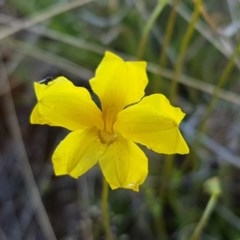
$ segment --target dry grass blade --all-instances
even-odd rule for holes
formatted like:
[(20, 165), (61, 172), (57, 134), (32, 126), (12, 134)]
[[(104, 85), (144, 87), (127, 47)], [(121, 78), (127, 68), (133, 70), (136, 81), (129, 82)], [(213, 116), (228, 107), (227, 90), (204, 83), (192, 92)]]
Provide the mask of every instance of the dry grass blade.
[[(219, 144), (215, 141), (209, 137), (204, 134), (200, 133), (198, 139), (199, 143), (211, 152), (215, 154), (215, 155), (219, 157), (219, 159), (223, 160), (223, 163), (226, 162), (238, 168), (240, 168), (240, 157), (233, 154), (225, 147)], [(187, 134), (190, 139), (194, 139), (196, 135), (196, 131), (191, 125), (186, 123), (182, 123), (182, 127), (184, 132)]]
[[(220, 52), (225, 56), (228, 58), (231, 56), (233, 51), (234, 47), (231, 42), (227, 39), (222, 37), (220, 33), (216, 33), (209, 29), (209, 27), (201, 21), (198, 21), (198, 22), (195, 27), (196, 27), (196, 30), (204, 37)], [(188, 22), (192, 21), (191, 20), (191, 14), (188, 9), (187, 9), (183, 3), (182, 4), (181, 2), (177, 8), (177, 12)], [(235, 62), (239, 69), (240, 67), (240, 63), (237, 61), (235, 61)]]
[(92, 72), (86, 68), (83, 67), (65, 58), (59, 56), (55, 54), (48, 51), (42, 50), (36, 46), (32, 46), (31, 51), (25, 52), (24, 49), (27, 45), (27, 44), (21, 41), (14, 40), (12, 39), (12, 40), (7, 42), (11, 43), (10, 48), (15, 49), (13, 50), (21, 52), (24, 54), (35, 58), (44, 62), (55, 66), (76, 76), (80, 77), (85, 80), (87, 80), (92, 76)]
[[(78, 38), (49, 29), (37, 26), (28, 30), (35, 33), (49, 38), (53, 40), (61, 42), (75, 47), (80, 49), (84, 49), (102, 55), (106, 49), (102, 46), (92, 43), (84, 41)], [(87, 80), (91, 74), (87, 69), (84, 69), (77, 65), (71, 62), (66, 59), (62, 59), (58, 56), (42, 50), (34, 48), (36, 50), (26, 52), (25, 54), (44, 61), (45, 62), (54, 63), (58, 67), (62, 68), (71, 73), (77, 76), (81, 76), (83, 78)], [(183, 84), (187, 86), (201, 91), (212, 95), (214, 91), (215, 86), (211, 84), (203, 82), (199, 80), (186, 75), (182, 74), (180, 78), (178, 79), (179, 83)], [(148, 68), (149, 72), (160, 75), (170, 80), (171, 80), (173, 75), (173, 71), (165, 68), (161, 68), (153, 63), (149, 63)], [(232, 92), (225, 90), (220, 90), (217, 94), (218, 97), (224, 100), (237, 105), (240, 105), (240, 97), (236, 94)], [(18, 42), (11, 40), (10, 42), (10, 47), (22, 52), (23, 46), (27, 44), (23, 42)], [(6, 15), (0, 15), (0, 21), (3, 22), (3, 19), (6, 19)], [(126, 54), (118, 53), (126, 58), (132, 58), (132, 56), (124, 55)], [(16, 19), (10, 18), (11, 21), (16, 21)], [(14, 45), (19, 47), (14, 47)]]
[[(0, 133), (1, 137), (0, 154), (0, 201), (1, 205), (0, 224), (0, 239), (107, 239), (107, 234), (111, 228), (116, 239), (190, 239), (189, 235), (204, 210), (206, 195), (202, 190), (202, 184), (208, 178), (216, 176), (220, 179), (222, 191), (221, 200), (200, 239), (239, 239), (240, 220), (235, 214), (240, 207), (239, 201), (240, 163), (240, 111), (240, 84), (239, 80), (240, 60), (238, 54), (233, 60), (228, 74), (222, 74), (239, 40), (238, 32), (240, 28), (238, 0), (207, 1), (199, 0), (182, 1), (178, 0), (119, 0), (99, 1), (91, 0), (31, 1), (26, 4), (22, 1), (1, 1), (0, 26), (0, 102)], [(101, 194), (102, 186), (100, 179), (103, 175), (98, 165), (76, 180), (66, 176), (55, 176), (51, 160), (54, 150), (70, 131), (61, 127), (36, 126), (29, 123), (29, 117), (36, 101), (32, 81), (49, 76), (64, 75), (79, 86), (86, 87), (97, 106), (101, 109), (100, 99), (90, 88), (88, 81), (93, 75), (106, 50), (114, 52), (126, 61), (137, 61), (136, 54), (141, 41), (142, 47), (140, 54), (147, 63), (147, 74), (150, 82), (146, 90), (147, 96), (159, 93), (169, 95), (175, 68), (185, 34), (193, 22), (189, 39), (182, 54), (183, 61), (175, 77), (176, 84), (179, 85), (179, 101), (172, 105), (182, 108), (186, 115), (179, 126), (180, 131), (190, 148), (190, 155), (174, 155), (158, 154), (141, 147), (149, 160), (148, 179), (142, 186), (141, 193), (137, 194), (125, 190), (109, 191), (109, 198), (106, 189)], [(201, 117), (206, 111), (212, 97), (220, 98), (207, 119), (206, 131), (197, 133)], [(56, 99), (57, 91), (51, 101), (57, 104), (64, 100), (64, 106), (59, 105), (59, 110), (64, 109), (66, 101), (75, 101), (72, 95), (67, 99)], [(202, 2), (199, 11), (199, 18), (195, 21), (192, 17), (195, 2)], [(166, 137), (156, 139), (152, 138), (154, 142), (168, 146)], [(228, 80), (215, 89), (221, 76)], [(119, 73), (112, 81), (121, 82), (122, 78)], [(86, 117), (80, 115), (69, 121), (74, 121)], [(69, 144), (69, 150), (77, 145)], [(226, 229), (220, 227), (227, 225)]]
[[(60, 57), (56, 55), (34, 47), (34, 51), (23, 52), (23, 48), (27, 44), (23, 42), (16, 42), (16, 40), (12, 40), (7, 43), (10, 43), (10, 48), (13, 48), (17, 51), (22, 52), (27, 55), (43, 61), (49, 63), (54, 64), (55, 66), (65, 70), (68, 72), (87, 80), (93, 74), (88, 70), (66, 59)], [(81, 43), (81, 41), (71, 36), (53, 31), (47, 30), (44, 31), (44, 35), (52, 38), (79, 48), (85, 48), (87, 44), (88, 49), (94, 52), (99, 54), (103, 54), (105, 50), (104, 48), (90, 43)], [(211, 95), (213, 94), (215, 87), (214, 85), (200, 81), (200, 80), (182, 74), (178, 81), (182, 84), (189, 87), (196, 89)], [(239, 95), (229, 91), (225, 90), (219, 90), (217, 94), (219, 98), (234, 104), (240, 105), (240, 99)], [(170, 80), (171, 80), (173, 75), (173, 71), (165, 68), (164, 69), (159, 67), (153, 63), (148, 63), (148, 71), (152, 73), (160, 75)], [(1, 95), (5, 92), (4, 87), (0, 93)], [(130, 56), (126, 56), (126, 58), (131, 58)]]
[(21, 22), (16, 23), (10, 27), (7, 27), (1, 30), (0, 35), (0, 40), (2, 40), (20, 31), (28, 28), (34, 25), (47, 20), (55, 16), (67, 11), (71, 10), (88, 3), (92, 2), (94, 0), (83, 0), (79, 1), (75, 0), (77, 1), (67, 2), (66, 4), (56, 5), (49, 7), (49, 9), (44, 10), (36, 15), (24, 21), (19, 21)]
[[(201, 91), (207, 93), (211, 95), (214, 93), (215, 87), (214, 85), (200, 81), (200, 80), (182, 74), (178, 80), (180, 84), (181, 83), (187, 86)], [(239, 105), (240, 105), (240, 96), (232, 92), (225, 90), (219, 90), (216, 95), (220, 98), (234, 104)], [(168, 69), (163, 69), (152, 63), (148, 63), (148, 70), (154, 74), (158, 74), (166, 78), (171, 80), (172, 79), (173, 71), (172, 71)]]
[[(31, 46), (27, 43), (20, 41), (15, 40), (13, 39), (9, 39), (8, 42), (8, 48), (12, 49), (13, 50), (22, 54), (22, 56), (29, 56), (54, 66), (69, 73), (81, 78), (82, 79), (87, 81), (93, 74), (91, 71), (65, 58), (59, 56), (50, 52), (43, 50), (40, 49), (35, 46)], [(6, 85), (2, 83), (2, 87), (0, 90), (0, 96), (7, 93), (8, 89)], [(11, 86), (12, 88), (16, 87), (21, 83), (12, 83)], [(30, 47), (32, 51), (27, 51), (25, 50)]]
[[(35, 26), (28, 29), (27, 28), (28, 31), (39, 35), (45, 37), (49, 38), (55, 41), (67, 44), (74, 47), (90, 51), (101, 55), (105, 52), (105, 47), (92, 43), (90, 43), (85, 40), (71, 36), (72, 35), (65, 34), (61, 32), (57, 31), (41, 26)], [(19, 23), (19, 20), (10, 16), (3, 14), (0, 13), (0, 23), (7, 25), (11, 22), (12, 23), (17, 24), (15, 23)]]
[(40, 226), (46, 239), (50, 239), (54, 240), (56, 239), (55, 234), (51, 226), (48, 216), (44, 207), (35, 181), (32, 172), (31, 168), (23, 141), (17, 117), (13, 100), (11, 93), (9, 84), (7, 78), (7, 74), (6, 69), (3, 62), (1, 60), (1, 66), (0, 71), (1, 75), (1, 79), (5, 79), (5, 85), (9, 91), (4, 95), (3, 99), (3, 103), (5, 114), (7, 121), (9, 130), (12, 138), (14, 142), (19, 159), (20, 163), (22, 166), (22, 174), (25, 181), (30, 198), (30, 202), (34, 211), (36, 211), (36, 216), (38, 220)]
[(239, 7), (239, 1), (235, 0), (227, 0), (227, 2), (230, 14), (233, 21), (238, 21), (239, 17), (239, 11), (238, 13)]

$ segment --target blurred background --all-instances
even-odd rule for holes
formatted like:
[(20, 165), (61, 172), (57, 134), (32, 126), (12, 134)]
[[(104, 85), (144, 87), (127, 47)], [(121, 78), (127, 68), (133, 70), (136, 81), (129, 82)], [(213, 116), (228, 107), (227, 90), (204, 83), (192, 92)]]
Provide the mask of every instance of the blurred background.
[[(77, 85), (89, 88), (88, 81), (92, 76), (105, 51), (110, 50), (129, 60), (144, 59), (148, 64), (149, 83), (146, 91), (146, 95), (158, 92), (166, 95), (174, 105), (181, 107), (187, 114), (180, 128), (190, 147), (190, 155), (176, 155), (170, 156), (160, 155), (144, 149), (149, 159), (149, 176), (138, 193), (122, 189), (109, 192), (109, 214), (111, 230), (115, 239), (124, 240), (167, 239), (240, 240), (240, 86), (239, 75), (240, 63), (239, 59), (240, 43), (240, 0), (214, 0), (210, 1), (198, 0), (98, 0), (48, 0), (42, 1), (0, 0), (0, 240), (20, 240), (45, 239), (78, 240), (107, 239), (102, 222), (101, 206), (102, 184), (102, 174), (98, 165), (77, 180), (67, 177), (54, 177), (51, 158), (54, 149), (67, 133), (64, 129), (46, 126), (29, 125), (29, 116), (36, 101), (33, 89), (33, 82), (51, 76), (63, 75), (70, 79)], [(202, 215), (207, 212), (207, 217), (197, 238), (191, 235), (200, 224)], [(217, 186), (212, 188), (212, 178)], [(211, 210), (205, 210), (208, 205)]]

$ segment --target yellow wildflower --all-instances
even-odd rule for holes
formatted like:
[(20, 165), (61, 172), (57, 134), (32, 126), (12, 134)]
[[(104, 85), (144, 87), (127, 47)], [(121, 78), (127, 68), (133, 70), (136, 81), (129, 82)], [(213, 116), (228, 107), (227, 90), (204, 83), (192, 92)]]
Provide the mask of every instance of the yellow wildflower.
[(94, 103), (88, 91), (82, 87), (77, 87), (64, 77), (59, 77), (45, 84), (35, 82), (34, 86), (38, 102), (32, 112), (30, 120), (32, 124), (45, 124), (67, 128), (71, 131), (63, 141), (57, 146), (52, 158), (55, 174), (60, 175), (68, 174), (75, 178), (79, 177), (99, 162), (102, 172), (112, 189), (122, 187), (138, 191), (139, 185), (143, 183), (148, 173), (148, 160), (144, 153), (135, 143), (141, 144), (159, 153), (171, 154), (176, 153), (185, 154), (189, 152), (188, 147), (181, 134), (178, 127), (185, 114), (178, 108), (172, 106), (163, 94), (155, 94), (144, 97), (144, 90), (148, 82), (146, 71), (146, 62), (126, 62), (111, 52), (106, 52), (104, 57), (96, 71), (95, 77), (90, 80), (91, 88), (98, 97), (101, 104), (101, 109)]

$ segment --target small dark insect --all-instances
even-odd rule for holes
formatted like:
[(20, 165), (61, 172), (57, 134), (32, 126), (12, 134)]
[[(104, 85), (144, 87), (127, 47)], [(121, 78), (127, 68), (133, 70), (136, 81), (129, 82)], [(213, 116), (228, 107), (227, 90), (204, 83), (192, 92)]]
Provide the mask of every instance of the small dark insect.
[(49, 76), (39, 81), (38, 82), (38, 83), (43, 84), (47, 84), (55, 78)]

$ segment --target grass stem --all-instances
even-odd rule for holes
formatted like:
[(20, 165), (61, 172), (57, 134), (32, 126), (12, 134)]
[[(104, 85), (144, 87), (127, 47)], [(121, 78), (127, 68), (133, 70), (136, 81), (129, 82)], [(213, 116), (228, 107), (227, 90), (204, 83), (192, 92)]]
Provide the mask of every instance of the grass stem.
[(219, 94), (219, 91), (224, 87), (226, 83), (229, 78), (230, 73), (232, 72), (233, 68), (235, 65), (235, 61), (240, 51), (240, 41), (239, 41), (230, 58), (226, 66), (223, 71), (219, 80), (213, 92), (212, 97), (209, 103), (205, 112), (205, 113), (200, 121), (199, 125), (198, 132), (204, 132), (207, 120), (209, 117), (215, 106), (216, 106)]
[(202, 0), (196, 0), (195, 2), (194, 11), (192, 17), (192, 19), (188, 26), (186, 33), (182, 41), (180, 48), (180, 52), (176, 61), (176, 65), (174, 73), (173, 72), (172, 85), (170, 91), (170, 101), (174, 103), (177, 95), (178, 87), (178, 80), (181, 74), (182, 69), (184, 62), (184, 58), (190, 41), (194, 32), (195, 26), (200, 15), (201, 11)]
[(181, 0), (175, 0), (172, 7), (168, 21), (167, 25), (166, 32), (164, 35), (163, 43), (162, 45), (160, 57), (160, 67), (162, 67), (162, 68), (166, 66), (166, 57), (167, 57), (166, 53), (172, 36), (176, 20), (176, 8), (180, 1)]
[(146, 24), (143, 30), (141, 40), (140, 38), (140, 42), (137, 53), (137, 58), (140, 59), (142, 58), (145, 48), (150, 31), (152, 28), (156, 20), (164, 8), (168, 1), (169, 0), (158, 0), (158, 3), (156, 7), (149, 18), (149, 19)]

